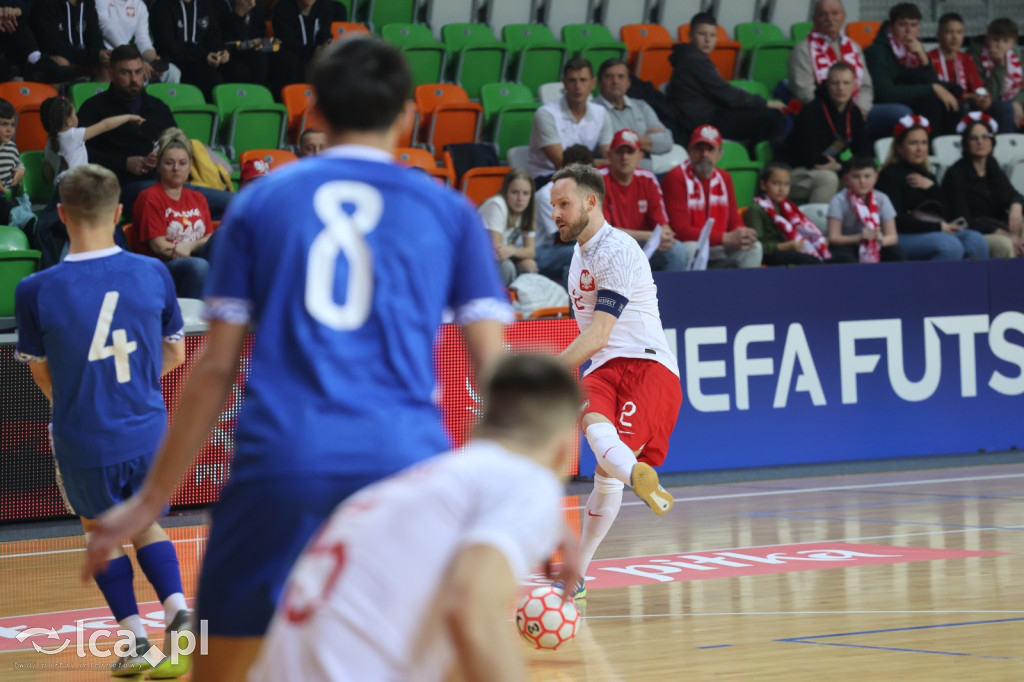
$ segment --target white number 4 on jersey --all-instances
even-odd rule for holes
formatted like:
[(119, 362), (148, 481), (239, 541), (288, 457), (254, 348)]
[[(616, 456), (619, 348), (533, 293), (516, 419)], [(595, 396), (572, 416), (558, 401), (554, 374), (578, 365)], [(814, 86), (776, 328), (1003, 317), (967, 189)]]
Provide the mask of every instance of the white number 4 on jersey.
[[(119, 291), (109, 291), (105, 295), (89, 349), (88, 360), (91, 362), (113, 357), (115, 361), (116, 378), (118, 383), (128, 383), (131, 378), (129, 355), (137, 349), (137, 342), (127, 340), (126, 329), (110, 330), (119, 297)], [(112, 338), (112, 345), (104, 345), (109, 334)]]

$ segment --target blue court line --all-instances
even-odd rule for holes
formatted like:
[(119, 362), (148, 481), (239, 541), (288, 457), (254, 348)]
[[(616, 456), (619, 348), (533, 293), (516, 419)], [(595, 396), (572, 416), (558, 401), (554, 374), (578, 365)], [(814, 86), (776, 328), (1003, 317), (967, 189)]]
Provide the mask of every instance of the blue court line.
[(698, 649), (714, 649), (721, 648), (730, 647), (733, 645), (729, 644), (723, 644), (719, 645), (715, 645), (705, 646), (695, 647)]
[(993, 624), (1024, 621), (1024, 618), (1003, 619), (931, 625), (842, 633), (779, 639), (774, 641), (835, 646), (906, 652), (981, 658), (1000, 660), (1024, 660), (1020, 658), (983, 655), (958, 652), (940, 651), (893, 647), (814, 641), (815, 640), (852, 636), (890, 633), (963, 626)]
[(765, 512), (742, 513), (742, 516), (755, 517), (801, 519), (810, 520), (819, 520), (849, 522), (854, 521), (861, 523), (868, 523), (894, 525), (907, 525), (930, 526), (987, 530), (1001, 530), (1024, 531), (1024, 526), (1011, 527), (967, 525), (961, 524), (949, 524), (917, 521), (899, 520), (880, 520), (844, 517), (825, 517), (789, 515), (785, 513)]

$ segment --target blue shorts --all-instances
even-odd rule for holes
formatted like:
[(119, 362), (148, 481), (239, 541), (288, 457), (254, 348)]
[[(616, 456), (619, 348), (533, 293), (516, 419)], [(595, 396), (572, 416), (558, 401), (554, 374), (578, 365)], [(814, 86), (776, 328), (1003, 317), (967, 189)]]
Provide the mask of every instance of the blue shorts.
[(75, 467), (61, 466), (55, 458), (56, 479), (67, 507), (71, 513), (86, 519), (95, 519), (106, 510), (127, 499), (140, 489), (147, 474), (152, 456), (141, 456), (124, 462), (101, 467)]
[(199, 580), (197, 611), (198, 619), (207, 621), (209, 635), (235, 637), (255, 637), (265, 635), (289, 571), (309, 540), (339, 503), (358, 490), (382, 478), (383, 474), (357, 476), (317, 475), (304, 474), (263, 479), (229, 480), (212, 510), (210, 534)]

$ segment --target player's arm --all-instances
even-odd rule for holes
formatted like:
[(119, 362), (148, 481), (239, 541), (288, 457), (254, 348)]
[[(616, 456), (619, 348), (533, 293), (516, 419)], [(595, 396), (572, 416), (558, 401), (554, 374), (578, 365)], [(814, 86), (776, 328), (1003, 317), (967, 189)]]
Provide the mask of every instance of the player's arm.
[(178, 482), (205, 441), (226, 400), (236, 375), (243, 342), (248, 326), (216, 320), (210, 320), (207, 347), (198, 360), (179, 399), (177, 415), (164, 443), (153, 463), (142, 489), (130, 499), (101, 515), (88, 543), (86, 564), (83, 569), (83, 579), (89, 579), (96, 571), (103, 570), (112, 548), (120, 544), (123, 538), (132, 536), (150, 525), (159, 515)]
[(455, 647), (459, 670), (466, 681), (499, 682), (527, 679), (526, 670), (520, 655), (520, 646), (506, 620), (509, 603), (515, 598), (516, 583), (507, 559), (498, 548), (488, 545), (473, 545), (463, 548), (456, 556), (441, 587), (440, 602), (443, 606), (444, 622)]
[(504, 355), (503, 340), (503, 334), (504, 322), (494, 319), (485, 319), (463, 325), (464, 338), (472, 360), (476, 379), (479, 386), (485, 385), (485, 380), (491, 368), (498, 359)]
[(185, 359), (185, 353), (184, 340), (177, 341), (173, 342), (164, 340), (162, 344), (162, 358), (161, 377), (172, 371), (183, 363)]
[(579, 335), (558, 357), (569, 369), (574, 369), (589, 359), (608, 343), (613, 328), (618, 318), (614, 313), (596, 308), (591, 325)]
[(34, 381), (48, 400), (52, 403), (53, 398), (52, 393), (52, 383), (50, 369), (47, 361), (43, 360), (29, 363), (29, 368)]

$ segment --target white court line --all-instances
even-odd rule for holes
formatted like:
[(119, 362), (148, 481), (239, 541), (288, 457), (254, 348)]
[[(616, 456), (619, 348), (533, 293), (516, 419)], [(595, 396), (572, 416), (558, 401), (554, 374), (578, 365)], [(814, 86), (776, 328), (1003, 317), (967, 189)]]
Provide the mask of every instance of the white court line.
[[(22, 558), (36, 556), (63, 554), (69, 553), (84, 552), (86, 548), (75, 548), (23, 553), (8, 555), (0, 555), (0, 559), (13, 558)], [(171, 540), (173, 544), (185, 544), (193, 542), (203, 542), (209, 538), (204, 537), (198, 538)], [(123, 544), (122, 549), (132, 548), (132, 544)]]
[[(1010, 478), (1024, 478), (1024, 474), (1014, 474), (935, 479), (900, 482), (894, 482), (825, 487), (806, 489), (789, 489), (744, 493), (683, 498), (676, 498), (675, 502), (688, 502), (801, 493), (897, 486), (902, 485), (918, 485), (948, 482), (961, 482)], [(836, 540), (821, 540), (786, 544), (811, 544), (815, 542), (850, 542), (858, 540), (892, 538), (920, 535), (939, 534), (989, 529), (966, 529), (953, 531), (939, 531), (928, 533), (917, 533), (894, 535), (886, 535)], [(84, 551), (84, 548), (1, 555), (0, 559), (59, 554)], [(173, 540), (174, 544), (204, 541), (208, 538), (193, 538), (195, 539)], [(646, 503), (639, 501), (622, 502), (622, 506), (640, 505)], [(574, 506), (572, 507), (562, 507), (563, 511), (582, 510), (585, 506)], [(775, 545), (761, 545), (746, 548), (751, 548)], [(723, 550), (700, 550), (703, 551), (727, 551)], [(739, 549), (733, 546), (725, 549)], [(721, 484), (724, 486), (737, 484)]]

